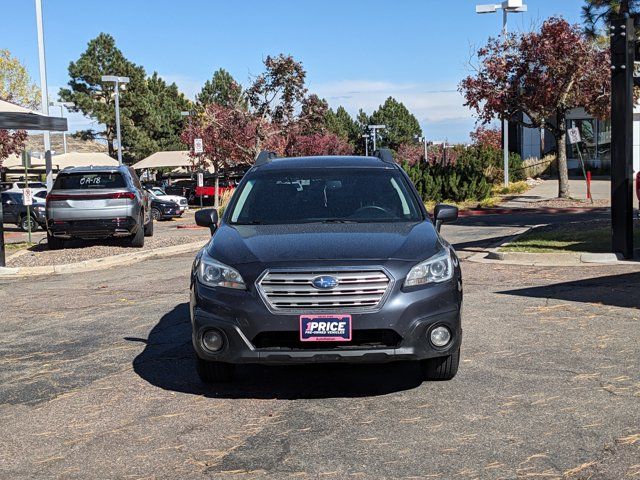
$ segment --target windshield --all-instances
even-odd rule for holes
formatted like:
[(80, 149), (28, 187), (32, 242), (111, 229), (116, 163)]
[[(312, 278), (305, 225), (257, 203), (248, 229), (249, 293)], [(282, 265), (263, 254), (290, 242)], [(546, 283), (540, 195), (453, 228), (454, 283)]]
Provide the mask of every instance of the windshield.
[(423, 220), (421, 211), (404, 177), (397, 170), (377, 169), (308, 169), (300, 171), (272, 172), (257, 175), (247, 181), (237, 195), (230, 218), (231, 224), (289, 224), (323, 222), (351, 223), (390, 222), (414, 222)]
[(161, 196), (166, 194), (162, 189), (158, 188), (154, 188), (150, 190), (153, 194)]

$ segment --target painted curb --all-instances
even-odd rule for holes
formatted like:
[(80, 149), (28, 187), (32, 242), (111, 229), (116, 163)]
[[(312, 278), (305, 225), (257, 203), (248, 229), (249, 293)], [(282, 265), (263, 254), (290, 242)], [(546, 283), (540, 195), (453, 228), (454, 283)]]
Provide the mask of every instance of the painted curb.
[(61, 274), (76, 273), (100, 270), (122, 265), (127, 265), (149, 259), (166, 257), (167, 256), (195, 251), (203, 247), (207, 241), (199, 241), (186, 244), (163, 247), (152, 249), (147, 251), (127, 253), (83, 261), (75, 263), (57, 265), (33, 267), (0, 267), (0, 279), (9, 278), (15, 278), (42, 275)]
[(459, 212), (459, 216), (462, 217), (490, 215), (500, 215), (523, 214), (533, 215), (548, 214), (561, 214), (584, 213), (596, 213), (610, 210), (610, 207), (581, 207), (559, 208), (516, 208), (496, 207), (498, 208), (475, 209), (463, 210)]

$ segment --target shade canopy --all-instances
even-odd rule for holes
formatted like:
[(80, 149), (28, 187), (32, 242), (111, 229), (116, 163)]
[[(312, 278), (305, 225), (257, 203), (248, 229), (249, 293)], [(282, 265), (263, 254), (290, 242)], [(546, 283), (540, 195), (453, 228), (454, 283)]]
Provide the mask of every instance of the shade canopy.
[[(6, 158), (2, 162), (2, 167), (8, 169), (23, 168), (22, 157), (18, 155), (13, 154)], [(32, 168), (45, 167), (45, 160), (34, 156), (31, 156), (31, 164)]]
[(133, 165), (133, 168), (137, 170), (144, 169), (148, 169), (184, 167), (190, 168), (192, 165), (192, 161), (189, 155), (189, 151), (165, 151), (161, 152), (157, 152), (149, 156)]
[(69, 167), (96, 166), (117, 166), (119, 165), (118, 161), (114, 159), (107, 154), (102, 152), (69, 152), (65, 154), (57, 155), (52, 156), (52, 164), (54, 168), (61, 169)]

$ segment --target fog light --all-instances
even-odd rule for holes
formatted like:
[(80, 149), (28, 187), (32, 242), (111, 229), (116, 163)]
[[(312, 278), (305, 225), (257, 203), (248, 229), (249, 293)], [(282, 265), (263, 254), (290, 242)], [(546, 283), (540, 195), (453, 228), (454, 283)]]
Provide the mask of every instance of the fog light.
[(204, 348), (212, 352), (216, 352), (222, 349), (224, 343), (223, 336), (218, 330), (207, 330), (202, 336), (202, 344)]
[(430, 334), (430, 339), (432, 344), (437, 347), (443, 347), (448, 344), (451, 338), (451, 332), (446, 326), (440, 326), (433, 329)]

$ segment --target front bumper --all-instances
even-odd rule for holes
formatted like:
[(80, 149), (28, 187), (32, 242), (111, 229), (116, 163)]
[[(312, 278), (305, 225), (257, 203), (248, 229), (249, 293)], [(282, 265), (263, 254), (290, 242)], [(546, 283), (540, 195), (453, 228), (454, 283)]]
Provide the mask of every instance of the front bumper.
[[(203, 359), (235, 363), (254, 363), (277, 364), (342, 362), (353, 363), (379, 363), (402, 360), (417, 360), (445, 356), (459, 348), (462, 340), (461, 313), (462, 294), (460, 281), (456, 278), (444, 284), (403, 291), (400, 284), (395, 285), (381, 308), (377, 311), (344, 311), (352, 315), (354, 339), (373, 337), (376, 341), (334, 343), (298, 342), (291, 340), (298, 336), (299, 312), (292, 314), (274, 313), (267, 309), (257, 292), (205, 287), (196, 280), (192, 284), (190, 305), (192, 325), (192, 341), (198, 356)], [(202, 347), (201, 340), (203, 332), (213, 328), (222, 332), (226, 343), (221, 352), (213, 353)], [(442, 348), (433, 347), (429, 340), (430, 330), (437, 325), (445, 325), (452, 331), (452, 339), (448, 345)], [(282, 339), (282, 345), (277, 341), (265, 346), (264, 338)]]

